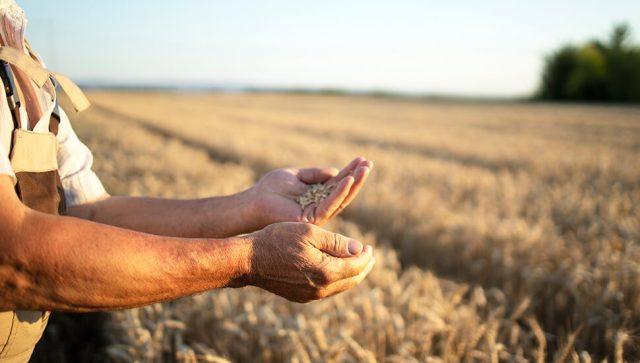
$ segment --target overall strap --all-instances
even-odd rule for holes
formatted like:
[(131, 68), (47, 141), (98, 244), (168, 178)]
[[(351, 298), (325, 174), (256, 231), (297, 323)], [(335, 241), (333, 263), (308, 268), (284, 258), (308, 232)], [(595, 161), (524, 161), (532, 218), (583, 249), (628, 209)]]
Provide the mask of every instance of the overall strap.
[[(60, 122), (61, 121), (59, 104), (58, 101), (58, 97), (55, 97), (54, 102), (54, 106), (52, 112), (50, 116), (49, 127), (49, 131), (57, 136)], [(57, 87), (58, 83), (55, 78), (51, 77), (51, 81), (55, 89)]]
[(0, 46), (0, 59), (19, 68), (33, 81), (41, 88), (49, 78), (49, 71), (44, 68), (37, 62), (16, 48), (5, 46)]
[(35, 55), (29, 56), (15, 48), (6, 46), (0, 46), (0, 59), (17, 67), (25, 73), (31, 80), (35, 82), (38, 87), (43, 87), (47, 80), (52, 77), (56, 79), (58, 83), (68, 96), (76, 111), (80, 112), (86, 109), (90, 106), (90, 102), (81, 90), (75, 83), (65, 76), (61, 74), (47, 70), (39, 63), (35, 59)]
[(21, 126), (20, 114), (19, 109), (20, 105), (20, 101), (17, 90), (14, 80), (13, 73), (8, 63), (4, 61), (0, 61), (0, 77), (4, 86), (4, 89), (8, 105), (11, 112), (14, 128), (15, 129), (19, 129)]

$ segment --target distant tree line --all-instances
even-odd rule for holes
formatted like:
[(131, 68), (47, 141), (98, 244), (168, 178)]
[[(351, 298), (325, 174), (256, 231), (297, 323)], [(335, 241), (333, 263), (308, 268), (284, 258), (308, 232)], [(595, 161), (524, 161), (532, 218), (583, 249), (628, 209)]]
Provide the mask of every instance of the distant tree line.
[(593, 40), (581, 46), (571, 45), (566, 45), (547, 57), (543, 71), (540, 89), (537, 93), (537, 98), (547, 100), (596, 101), (625, 102), (640, 102), (640, 47), (631, 43), (631, 30), (627, 23), (615, 26), (608, 41)]

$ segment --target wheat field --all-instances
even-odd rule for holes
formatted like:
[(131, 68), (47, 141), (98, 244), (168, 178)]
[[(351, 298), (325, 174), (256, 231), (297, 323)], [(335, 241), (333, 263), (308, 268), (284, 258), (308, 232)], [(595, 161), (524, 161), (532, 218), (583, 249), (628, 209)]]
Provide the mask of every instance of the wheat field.
[(374, 245), (378, 263), (365, 282), (353, 290), (316, 303), (297, 305), (255, 288), (221, 289), (172, 302), (108, 314), (99, 326), (102, 343), (87, 356), (102, 361), (251, 362), (421, 362), (632, 361), (640, 359), (640, 113), (639, 107), (534, 104), (426, 102), (384, 98), (267, 94), (241, 94), (91, 91), (92, 109), (71, 117), (79, 137), (94, 151), (95, 169), (110, 193), (188, 198), (232, 193), (248, 187), (270, 169), (292, 166), (341, 166), (359, 154), (375, 161), (376, 167), (356, 202), (327, 227)]

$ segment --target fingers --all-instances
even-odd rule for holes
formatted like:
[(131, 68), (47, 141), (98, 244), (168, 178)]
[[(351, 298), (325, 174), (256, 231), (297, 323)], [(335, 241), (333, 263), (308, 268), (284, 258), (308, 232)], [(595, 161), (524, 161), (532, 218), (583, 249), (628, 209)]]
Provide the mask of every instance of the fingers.
[(372, 260), (375, 260), (372, 253), (372, 249), (370, 246), (366, 246), (359, 255), (353, 257), (343, 258), (327, 257), (327, 263), (322, 266), (316, 275), (316, 280), (312, 286), (312, 289), (318, 292), (325, 290), (329, 288), (336, 283), (343, 280), (353, 278), (359, 276), (370, 267)]
[(347, 176), (362, 162), (366, 160), (364, 157), (359, 157), (354, 159), (344, 168), (336, 175), (329, 180), (329, 182), (335, 182), (339, 181)]
[(319, 224), (323, 223), (336, 212), (337, 209), (341, 207), (345, 199), (349, 195), (355, 180), (353, 176), (348, 176), (341, 180), (327, 198), (320, 203), (315, 211), (315, 215), (313, 219), (313, 223)]
[(372, 257), (372, 247), (363, 245), (360, 241), (346, 237), (340, 234), (326, 231), (316, 227), (312, 240), (313, 246), (319, 250), (332, 257), (324, 256), (329, 261), (326, 265), (322, 267), (324, 277), (327, 283), (354, 276), (360, 273)]
[(307, 184), (323, 183), (330, 179), (338, 174), (338, 170), (334, 168), (306, 168), (304, 169), (300, 169), (297, 171), (297, 175), (300, 180)]
[[(353, 287), (364, 279), (375, 263), (371, 246), (365, 246), (360, 242), (336, 233), (329, 232), (309, 224), (299, 223), (276, 223), (258, 233), (264, 238), (257, 239), (256, 251), (259, 255), (261, 250), (265, 255), (257, 260), (261, 262), (254, 265), (255, 271), (251, 273), (251, 284), (268, 290), (295, 302), (307, 302), (329, 296)], [(285, 248), (277, 253), (278, 258), (269, 258), (279, 246), (272, 241), (280, 241), (289, 238), (297, 248)], [(288, 253), (284, 259), (282, 253)]]
[(371, 257), (367, 262), (365, 266), (357, 275), (340, 280), (335, 282), (320, 290), (318, 294), (320, 298), (331, 296), (350, 289), (356, 286), (364, 280), (364, 279), (370, 272), (374, 266), (376, 261), (375, 257)]
[(315, 203), (311, 203), (304, 208), (302, 212), (302, 216), (301, 221), (307, 223), (311, 223), (315, 224), (315, 219), (316, 211), (317, 207)]
[(331, 168), (317, 168), (299, 169), (297, 173), (299, 179), (306, 183), (316, 183), (321, 182), (335, 185), (328, 197), (317, 205), (313, 203), (305, 207), (302, 211), (300, 221), (321, 225), (337, 215), (353, 201), (364, 184), (373, 167), (373, 162), (363, 157), (359, 157), (354, 159), (344, 168), (339, 172)]
[(373, 167), (373, 162), (369, 160), (366, 160), (358, 166), (354, 173), (354, 182), (350, 189), (348, 194), (343, 200), (340, 206), (330, 215), (326, 218), (331, 218), (338, 214), (352, 202), (355, 198), (364, 184), (369, 175), (371, 170)]
[(363, 271), (373, 257), (373, 251), (371, 246), (365, 246), (360, 254), (354, 257), (342, 258), (333, 258), (330, 263), (328, 263), (326, 267), (327, 271), (327, 275), (329, 283), (358, 275)]
[(330, 232), (317, 228), (318, 232), (312, 239), (314, 247), (323, 252), (331, 256), (339, 258), (346, 258), (360, 255), (363, 251), (363, 246), (361, 242), (347, 237), (337, 233)]

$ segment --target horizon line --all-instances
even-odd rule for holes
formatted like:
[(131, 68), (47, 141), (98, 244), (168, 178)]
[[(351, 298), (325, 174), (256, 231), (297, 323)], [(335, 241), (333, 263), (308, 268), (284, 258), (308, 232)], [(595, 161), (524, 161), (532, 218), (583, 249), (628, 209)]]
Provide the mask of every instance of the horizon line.
[(282, 93), (305, 94), (342, 95), (386, 97), (421, 99), (481, 100), (522, 101), (534, 98), (535, 92), (528, 94), (514, 94), (510, 95), (496, 94), (481, 94), (429, 91), (406, 91), (381, 88), (357, 88), (330, 86), (310, 86), (260, 85), (240, 82), (174, 81), (131, 81), (109, 80), (96, 80), (84, 79), (77, 82), (82, 89), (93, 90), (162, 91), (193, 92), (253, 93)]

